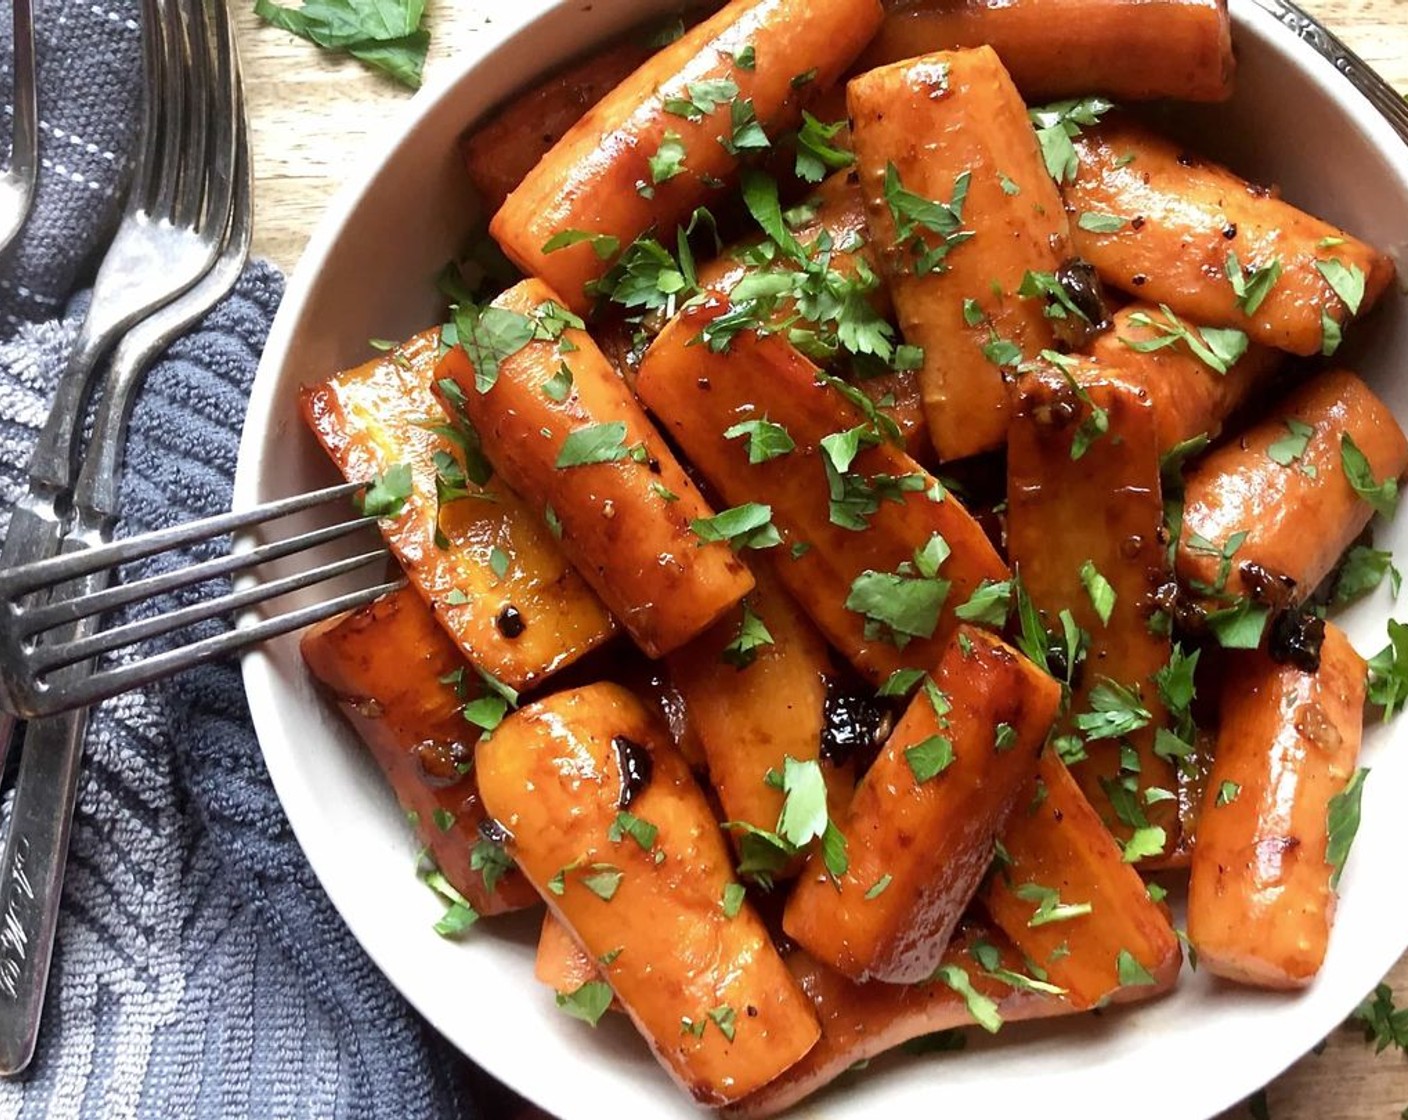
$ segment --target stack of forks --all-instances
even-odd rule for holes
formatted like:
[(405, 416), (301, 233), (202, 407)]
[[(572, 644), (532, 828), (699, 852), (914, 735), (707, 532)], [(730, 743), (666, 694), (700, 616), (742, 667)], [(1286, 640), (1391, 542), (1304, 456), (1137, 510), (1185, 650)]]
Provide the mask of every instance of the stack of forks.
[[(0, 555), (0, 571), (52, 558), (80, 554), (112, 542), (118, 515), (118, 490), (130, 411), (143, 374), (153, 359), (231, 289), (249, 253), (251, 218), (250, 173), (244, 108), (232, 24), (225, 0), (142, 0), (143, 46), (147, 96), (140, 152), (124, 216), (96, 277), (92, 301), (29, 465), (28, 490), (15, 509)], [(0, 1075), (23, 1071), (34, 1051), (52, 951), (87, 720), (86, 708), (32, 720), (23, 730), (0, 711), (0, 765), (11, 747), (23, 741), (10, 824), (0, 856)], [(27, 0), (16, 0), (16, 124), (10, 175), (33, 184), (33, 128), (25, 139), (21, 118), (33, 120), (32, 47)], [(92, 619), (65, 615), (65, 603), (102, 592), (107, 576), (101, 570), (30, 597), (26, 609), (52, 617), (51, 641), (79, 642), (92, 633)], [(92, 660), (79, 660), (54, 673), (55, 684), (76, 685), (92, 673)], [(21, 8), (31, 63), (28, 103), (21, 89)], [(27, 198), (16, 219), (0, 204), (0, 226), (22, 224)]]

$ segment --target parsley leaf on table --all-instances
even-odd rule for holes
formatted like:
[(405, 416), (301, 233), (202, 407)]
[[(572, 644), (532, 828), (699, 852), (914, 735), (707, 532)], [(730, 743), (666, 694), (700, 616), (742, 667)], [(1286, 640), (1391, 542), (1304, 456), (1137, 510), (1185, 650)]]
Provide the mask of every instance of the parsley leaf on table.
[(307, 0), (301, 8), (283, 7), (269, 0), (256, 0), (254, 11), (265, 22), (306, 39), (327, 50), (346, 52), (414, 90), (419, 88), (430, 37), (429, 32), (421, 27), (425, 0)]

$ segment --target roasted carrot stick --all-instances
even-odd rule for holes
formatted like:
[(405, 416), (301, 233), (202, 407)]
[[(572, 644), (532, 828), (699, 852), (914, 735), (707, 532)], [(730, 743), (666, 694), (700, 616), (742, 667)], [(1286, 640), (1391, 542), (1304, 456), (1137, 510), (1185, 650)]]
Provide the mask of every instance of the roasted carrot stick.
[[(855, 171), (847, 169), (828, 177), (800, 206), (810, 217), (790, 230), (800, 248), (814, 261), (824, 260), (828, 282), (865, 284), (866, 296), (878, 315), (887, 318), (892, 314), (889, 293), (870, 245), (863, 200)], [(916, 457), (928, 455), (929, 443), (919, 381), (914, 370), (904, 370), (873, 376), (868, 372), (854, 382), (901, 431), (907, 452)], [(760, 238), (753, 238), (730, 247), (698, 269), (699, 289), (728, 295), (745, 276), (759, 272), (756, 254)], [(797, 315), (796, 302), (787, 299), (779, 304), (775, 318), (781, 322)], [(784, 256), (776, 266), (791, 272), (797, 264)], [(815, 324), (804, 317), (790, 325), (814, 330)]]
[(1043, 0), (914, 0), (890, 5), (884, 23), (857, 65), (862, 70), (932, 52), (989, 45), (994, 49), (1026, 99), (1040, 101), (1102, 93), (1121, 100), (1168, 98), (1189, 101), (1220, 101), (1230, 96), (1235, 68), (1227, 8), (1220, 0)]
[[(726, 1109), (724, 1115), (745, 1120), (759, 1120), (779, 1114), (814, 1093), (856, 1065), (922, 1035), (968, 1026), (975, 1022), (967, 1000), (946, 979), (930, 979), (915, 985), (858, 984), (799, 950), (787, 956), (787, 965), (815, 1006), (823, 1031), (818, 1044), (801, 1060), (768, 1085)], [(1028, 1021), (1069, 1014), (1077, 1010), (1059, 996), (1021, 985), (1028, 969), (1020, 954), (1002, 934), (981, 921), (967, 917), (944, 953), (943, 965), (961, 986), (960, 969), (985, 1009), (1002, 1022)]]
[(690, 524), (714, 515), (625, 385), (583, 328), (563, 323), (561, 303), (542, 282), (527, 279), (496, 298), (492, 308), (519, 332), (522, 346), (496, 361), (497, 375), (483, 392), (490, 362), (472, 363), (461, 344), (445, 354), (439, 372), (459, 386), (458, 401), (478, 431), (486, 454), (512, 487), (543, 511), (573, 563), (647, 654), (660, 657), (703, 631), (739, 601), (753, 586), (751, 574), (723, 540), (705, 541)]
[(642, 37), (627, 38), (565, 68), (532, 89), (514, 96), (466, 136), (461, 146), (469, 178), (479, 194), (486, 214), (493, 214), (545, 154), (593, 107), (649, 57), (653, 50)]
[[(490, 229), (507, 255), (527, 273), (544, 278), (580, 313), (592, 304), (587, 285), (605, 275), (613, 254), (653, 227), (666, 238), (698, 206), (708, 203), (737, 171), (740, 155), (766, 145), (757, 132), (775, 135), (799, 122), (807, 99), (836, 80), (881, 23), (880, 0), (735, 0), (656, 54), (584, 116), (540, 162), (494, 216)], [(554, 238), (579, 231), (612, 241), (584, 241), (557, 249)]]
[(1243, 653), (1223, 694), (1217, 751), (1204, 800), (1193, 857), (1188, 906), (1188, 931), (1202, 966), (1218, 975), (1262, 988), (1298, 988), (1309, 984), (1323, 962), (1334, 917), (1337, 881), (1347, 842), (1332, 806), (1353, 779), (1361, 742), (1366, 666), (1339, 628), (1327, 622), (1316, 672), (1277, 663), (1263, 650)]
[(1346, 436), (1367, 462), (1367, 471), (1356, 471), (1352, 477), (1368, 485), (1398, 478), (1408, 466), (1408, 441), (1390, 409), (1353, 373), (1336, 371), (1320, 374), (1282, 400), (1263, 420), (1211, 452), (1186, 475), (1183, 526), (1176, 561), (1179, 579), (1216, 600), (1246, 596), (1276, 606), (1308, 597), (1373, 516), (1374, 507), (1353, 488), (1345, 462), (1357, 462)]
[[(729, 502), (765, 502), (783, 543), (759, 555), (772, 556), (779, 579), (831, 642), (866, 676), (878, 683), (902, 667), (933, 668), (957, 621), (954, 613), (984, 580), (1002, 581), (1009, 574), (976, 521), (917, 464), (893, 445), (867, 437), (842, 473), (821, 441), (866, 427), (866, 418), (831, 385), (818, 381), (821, 372), (781, 337), (739, 333), (723, 353), (694, 342), (728, 307), (712, 298), (685, 310), (668, 325), (646, 354), (637, 392), (712, 486)], [(750, 464), (750, 439), (740, 438), (738, 426), (765, 420), (784, 429), (795, 446), (788, 452)], [(916, 552), (952, 550), (930, 576), (916, 566)], [(949, 581), (945, 592), (933, 580)]]
[(431, 429), (451, 423), (431, 392), (439, 334), (428, 330), (388, 354), (301, 391), (304, 419), (348, 480), (368, 480), (404, 463), (411, 468), (413, 489), (398, 517), (380, 523), (393, 555), (467, 658), (515, 689), (540, 680), (609, 640), (617, 632), (614, 620), (571, 565), (536, 514), (496, 478), (477, 496), (442, 503), (437, 500), (437, 456), (450, 472), (461, 466), (454, 442)]
[(670, 679), (679, 690), (691, 727), (703, 744), (710, 781), (729, 821), (741, 821), (768, 832), (775, 829), (783, 806), (783, 792), (767, 781), (770, 772), (782, 773), (787, 757), (802, 762), (821, 759), (832, 816), (839, 816), (848, 804), (854, 784), (853, 768), (848, 761), (823, 758), (828, 690), (834, 673), (826, 643), (772, 575), (760, 568), (755, 589), (741, 609), (666, 659)]
[[(536, 952), (534, 973), (537, 980), (564, 997), (578, 991), (586, 984), (601, 980), (601, 967), (581, 949), (570, 931), (549, 909), (544, 914)], [(621, 1011), (620, 1002), (613, 998), (609, 1009)]]
[(846, 837), (848, 866), (834, 877), (818, 852), (810, 858), (786, 907), (783, 926), (788, 935), (815, 957), (857, 981), (916, 983), (932, 975), (964, 910), (992, 860), (995, 843), (1020, 795), (1028, 789), (1043, 742), (1060, 709), (1059, 684), (994, 636), (963, 626), (944, 652), (932, 679), (938, 693), (921, 687), (856, 792), (841, 829)]
[[(1163, 844), (1149, 831), (1141, 848), (1173, 850), (1178, 840), (1177, 777), (1171, 761), (1155, 752), (1156, 732), (1167, 720), (1153, 676), (1170, 661), (1170, 638), (1151, 629), (1154, 592), (1169, 580), (1166, 549), (1160, 538), (1164, 518), (1155, 430), (1157, 408), (1127, 384), (1088, 378), (1089, 364), (1067, 358), (1063, 373), (1029, 374), (1022, 379), (1019, 409), (1009, 434), (1007, 552), (1048, 632), (1064, 634), (1062, 611), (1089, 637), (1083, 670), (1075, 679), (1070, 710), (1076, 721), (1105, 704), (1113, 685), (1130, 693), (1143, 716), (1133, 728), (1108, 735), (1100, 728), (1091, 729), (1073, 773), (1114, 834), (1128, 840), (1136, 828), (1164, 828)], [(1148, 804), (1148, 790), (1158, 790), (1167, 799)], [(1097, 411), (1103, 419), (1104, 434), (1092, 423)]]
[(1049, 749), (1041, 757), (1034, 797), (1015, 810), (1001, 839), (1003, 855), (979, 897), (992, 918), (1030, 961), (1045, 971), (1047, 980), (1066, 991), (1066, 998), (1078, 1008), (1092, 1007), (1129, 985), (1158, 991), (1172, 985), (1181, 965), (1181, 950), (1174, 930), (1134, 869), (1123, 861), (1119, 848), (1055, 752)]
[(869, 224), (906, 341), (924, 350), (919, 376), (930, 435), (942, 461), (1000, 447), (1011, 415), (1002, 370), (1053, 346), (1054, 336), (1045, 298), (1023, 298), (1018, 294), (1030, 272), (1054, 276), (1067, 256), (1068, 230), (1058, 193), (1045, 167), (1023, 103), (992, 49), (942, 52), (865, 73), (848, 83), (848, 100), (854, 145)]
[(603, 975), (664, 1066), (697, 1101), (714, 1107), (726, 1104), (765, 1084), (811, 1049), (820, 1032), (808, 1002), (778, 955), (764, 926), (747, 901), (728, 897), (733, 878), (729, 851), (702, 794), (662, 727), (628, 692), (614, 685), (600, 684), (557, 694), (512, 714), (476, 751), (476, 767), (486, 809), (511, 835), (506, 847), (588, 956), (601, 963)]
[(1161, 455), (1183, 442), (1202, 436), (1216, 440), (1226, 419), (1269, 382), (1281, 362), (1281, 352), (1255, 343), (1223, 373), (1195, 355), (1186, 342), (1168, 339), (1158, 324), (1166, 322), (1158, 306), (1135, 301), (1113, 315), (1113, 329), (1098, 335), (1088, 351), (1099, 369), (1084, 365), (1076, 372), (1077, 381), (1084, 381), (1087, 371), (1097, 380), (1113, 378), (1137, 388), (1154, 406), (1157, 447)]
[(490, 915), (531, 906), (536, 894), (516, 870), (508, 868), (478, 832), (485, 815), (471, 767), (478, 730), (463, 718), (464, 699), (452, 678), (466, 675), (465, 661), (413, 590), (401, 589), (368, 606), (310, 628), (301, 638), (301, 653), (312, 674), (335, 695), (343, 713), (367, 745), (403, 809), (412, 816), (418, 836), (447, 880), (482, 914)]
[[(1076, 253), (1096, 267), (1105, 281), (1149, 301), (1165, 305), (1194, 323), (1241, 329), (1255, 342), (1303, 355), (1332, 352), (1348, 320), (1369, 310), (1395, 275), (1391, 259), (1342, 230), (1305, 213), (1220, 166), (1189, 155), (1183, 148), (1128, 120), (1111, 120), (1087, 131), (1075, 141), (1080, 173), (1063, 191)], [(1099, 233), (1080, 224), (1085, 214), (1120, 222), (1114, 230), (1086, 219)]]

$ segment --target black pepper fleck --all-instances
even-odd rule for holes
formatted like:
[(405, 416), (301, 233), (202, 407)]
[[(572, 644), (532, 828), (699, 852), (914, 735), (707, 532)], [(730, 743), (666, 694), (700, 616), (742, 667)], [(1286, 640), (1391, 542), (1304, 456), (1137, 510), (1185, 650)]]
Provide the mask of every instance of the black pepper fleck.
[(528, 625), (517, 608), (511, 604), (504, 607), (496, 619), (496, 627), (504, 637), (511, 640), (517, 638), (523, 634)]

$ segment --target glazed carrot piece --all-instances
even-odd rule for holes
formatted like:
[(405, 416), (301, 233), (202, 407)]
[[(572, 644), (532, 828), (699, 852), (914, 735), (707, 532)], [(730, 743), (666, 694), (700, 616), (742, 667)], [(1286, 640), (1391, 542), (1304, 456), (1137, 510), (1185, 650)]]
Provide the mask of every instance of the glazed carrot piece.
[(1066, 999), (1079, 1009), (1094, 1006), (1131, 986), (1154, 993), (1172, 986), (1181, 966), (1181, 948), (1163, 909), (1153, 902), (1135, 869), (1123, 861), (1120, 849), (1055, 752), (1047, 749), (1040, 760), (1035, 796), (1015, 810), (1001, 839), (1004, 856), (978, 897), (992, 918), (1030, 961), (1045, 971), (1047, 980), (1066, 991)]
[[(1070, 711), (1077, 718), (1092, 711), (1110, 683), (1132, 692), (1147, 715), (1142, 725), (1117, 736), (1089, 738), (1073, 773), (1114, 834), (1128, 840), (1136, 827), (1164, 828), (1164, 851), (1172, 851), (1178, 840), (1177, 779), (1173, 763), (1155, 752), (1156, 732), (1167, 720), (1153, 676), (1170, 661), (1171, 645), (1166, 633), (1151, 632), (1154, 593), (1171, 578), (1161, 532), (1164, 518), (1155, 430), (1157, 408), (1126, 384), (1091, 379), (1088, 364), (1068, 358), (1061, 373), (1032, 373), (1022, 378), (1018, 411), (1008, 437), (1008, 555), (1047, 630), (1061, 635), (1063, 610), (1090, 639), (1084, 666), (1073, 690)], [(1104, 415), (1107, 432), (1097, 435), (1090, 426), (1095, 408)], [(1150, 789), (1162, 790), (1169, 798), (1149, 805), (1144, 798)], [(1073, 385), (1084, 380), (1083, 401)]]
[[(1394, 266), (1389, 257), (1333, 225), (1307, 214), (1218, 165), (1189, 155), (1183, 148), (1128, 120), (1108, 120), (1075, 140), (1080, 173), (1063, 191), (1076, 254), (1095, 266), (1105, 281), (1146, 300), (1163, 305), (1194, 323), (1242, 329), (1253, 341), (1301, 355), (1331, 353), (1349, 320), (1370, 310), (1394, 276)], [(1110, 233), (1082, 229), (1079, 219), (1086, 213), (1122, 221)], [(1280, 274), (1269, 287), (1255, 272), (1278, 268)], [(1233, 286), (1239, 268), (1243, 293)]]
[(1221, 101), (1230, 96), (1235, 68), (1227, 7), (1219, 0), (1039, 0), (914, 0), (890, 6), (884, 22), (856, 67), (862, 70), (936, 51), (992, 46), (1026, 100), (1041, 101), (1103, 93), (1119, 100), (1170, 98), (1187, 101)]
[[(597, 963), (582, 950), (569, 930), (549, 909), (544, 914), (535, 957), (535, 978), (562, 996), (570, 995), (588, 983), (601, 980), (601, 970)], [(621, 1011), (619, 1001), (613, 999), (609, 1009)]]
[[(489, 229), (504, 251), (525, 273), (541, 277), (560, 292), (573, 310), (584, 312), (593, 301), (587, 287), (606, 273), (613, 255), (650, 229), (667, 238), (698, 206), (710, 203), (737, 173), (740, 156), (763, 145), (747, 126), (754, 121), (771, 137), (800, 123), (802, 109), (817, 92), (834, 83), (879, 25), (883, 13), (879, 0), (734, 0), (647, 61), (586, 114), (543, 158), (496, 214)], [(582, 241), (559, 249), (554, 239), (577, 232), (613, 241)], [(751, 67), (737, 60), (752, 48)]]
[(841, 829), (846, 838), (848, 866), (842, 874), (831, 876), (819, 852), (811, 856), (786, 907), (783, 924), (785, 932), (809, 953), (854, 980), (914, 984), (933, 975), (963, 911), (992, 861), (996, 842), (1021, 794), (1028, 790), (1038, 755), (1061, 706), (1061, 690), (1056, 681), (989, 633), (963, 626), (944, 652), (932, 679), (937, 695), (922, 687), (857, 789)]
[(703, 745), (710, 780), (727, 819), (770, 831), (776, 828), (783, 805), (783, 792), (766, 781), (770, 771), (782, 773), (787, 757), (802, 762), (821, 759), (832, 816), (839, 816), (849, 802), (854, 783), (853, 767), (845, 759), (838, 766), (824, 756), (827, 698), (833, 671), (826, 642), (770, 573), (760, 569), (755, 590), (735, 613), (666, 659), (670, 679), (679, 691), (691, 728)]
[[(431, 392), (438, 346), (438, 331), (426, 331), (379, 358), (302, 390), (300, 398), (304, 419), (348, 480), (367, 480), (403, 463), (411, 467), (413, 490), (398, 517), (379, 523), (393, 555), (467, 658), (514, 688), (522, 689), (574, 661), (616, 635), (616, 623), (569, 562), (535, 513), (496, 478), (483, 488), (483, 496), (438, 503), (436, 455), (458, 464), (460, 455), (451, 440), (431, 429), (451, 423)], [(502, 577), (495, 572), (498, 554), (506, 561)]]
[(480, 392), (486, 373), (473, 364), (461, 344), (445, 354), (438, 373), (458, 385), (457, 400), (479, 433), (485, 454), (512, 487), (542, 510), (574, 565), (648, 656), (661, 656), (702, 632), (738, 602), (754, 585), (751, 575), (726, 542), (702, 540), (690, 524), (714, 515), (630, 392), (583, 328), (563, 321), (561, 301), (541, 282), (529, 279), (504, 292), (491, 305), (519, 328), (521, 336), (540, 334), (500, 360), (492, 386)]
[[(975, 1024), (965, 998), (941, 978), (912, 985), (858, 984), (799, 950), (788, 955), (786, 963), (814, 1005), (823, 1030), (818, 1044), (801, 1060), (768, 1085), (726, 1109), (723, 1115), (741, 1120), (762, 1120), (779, 1114), (819, 1090), (856, 1065), (920, 1036)], [(1003, 1022), (1030, 1021), (1069, 1014), (1077, 1010), (1059, 996), (1012, 984), (992, 974), (1003, 969), (1022, 978), (1028, 971), (1021, 955), (1001, 933), (977, 919), (966, 918), (943, 955), (943, 968), (963, 971), (980, 1000), (992, 1000), (992, 1012)]]
[(526, 92), (517, 94), (471, 131), (462, 142), (462, 153), (469, 177), (488, 215), (495, 213), (542, 157), (596, 104), (651, 56), (653, 50), (643, 38), (631, 37), (571, 65)]
[(311, 673), (336, 697), (340, 710), (364, 741), (440, 871), (480, 914), (491, 915), (528, 907), (537, 901), (532, 889), (517, 871), (490, 861), (486, 880), (485, 847), (478, 827), (486, 818), (471, 767), (478, 730), (463, 717), (464, 699), (449, 676), (467, 673), (460, 653), (413, 590), (405, 588), (357, 610), (311, 627), (302, 637), (299, 649)]
[(1136, 388), (1154, 407), (1156, 445), (1160, 454), (1201, 435), (1214, 440), (1220, 435), (1225, 420), (1269, 383), (1282, 361), (1281, 351), (1250, 342), (1245, 354), (1222, 373), (1197, 357), (1184, 341), (1143, 350), (1137, 348), (1166, 339), (1157, 325), (1162, 319), (1158, 306), (1137, 301), (1114, 313), (1112, 329), (1099, 335), (1088, 350), (1094, 365), (1082, 365), (1076, 372), (1076, 380), (1084, 382), (1087, 371), (1097, 380), (1118, 380)]
[(1408, 441), (1390, 409), (1354, 373), (1335, 371), (1319, 374), (1273, 407), (1265, 418), (1208, 454), (1186, 475), (1183, 526), (1175, 562), (1180, 580), (1216, 600), (1245, 596), (1276, 606), (1302, 600), (1313, 591), (1371, 519), (1375, 510), (1352, 488), (1345, 466), (1345, 436), (1363, 453), (1374, 482), (1400, 477), (1408, 466)]
[(1202, 967), (1220, 976), (1257, 987), (1298, 988), (1309, 984), (1323, 963), (1334, 916), (1338, 875), (1331, 847), (1332, 805), (1353, 779), (1362, 736), (1366, 665), (1339, 628), (1326, 622), (1316, 672), (1278, 663), (1263, 651), (1248, 651), (1236, 662), (1223, 697), (1217, 750), (1203, 805), (1193, 857), (1188, 906), (1188, 931)]
[[(889, 294), (870, 244), (858, 177), (853, 170), (843, 170), (828, 178), (799, 205), (812, 215), (790, 230), (797, 243), (812, 260), (824, 258), (828, 272), (845, 281), (855, 280), (870, 286), (866, 296), (878, 315), (889, 319), (892, 310)], [(925, 455), (930, 447), (918, 377), (912, 369), (871, 376), (869, 370), (853, 382), (899, 427), (908, 453), (915, 457)], [(744, 277), (759, 271), (754, 256), (761, 238), (752, 238), (727, 248), (697, 270), (699, 289), (728, 295)], [(795, 302), (784, 299), (777, 308), (776, 319), (784, 320), (796, 313)], [(795, 263), (784, 256), (775, 266), (789, 271), (795, 269)], [(794, 325), (808, 327), (808, 321), (803, 319)]]
[[(975, 50), (937, 53), (861, 74), (847, 85), (852, 134), (869, 226), (905, 339), (925, 352), (919, 378), (930, 436), (942, 461), (1001, 447), (1011, 413), (1002, 370), (1055, 345), (1045, 298), (1019, 297), (1028, 273), (1054, 275), (1069, 255), (1067, 222), (1021, 100), (996, 55), (988, 47)], [(1011, 344), (1020, 354), (1000, 353), (999, 343)], [(934, 202), (949, 208), (942, 217), (933, 216)]]
[(517, 711), (477, 746), (476, 767), (485, 807), (510, 835), (506, 846), (552, 910), (601, 969), (620, 1001), (666, 1069), (700, 1103), (716, 1107), (732, 1102), (770, 1081), (809, 1050), (820, 1034), (811, 1006), (777, 953), (761, 920), (745, 900), (728, 906), (724, 895), (734, 881), (729, 850), (687, 766), (670, 745), (667, 731), (629, 693), (615, 685), (598, 684), (557, 694)]
[[(644, 359), (637, 392), (694, 464), (726, 502), (766, 502), (781, 545), (757, 554), (771, 559), (780, 581), (831, 643), (873, 682), (880, 683), (900, 667), (933, 668), (957, 622), (955, 612), (984, 580), (1003, 581), (1009, 573), (975, 520), (908, 456), (888, 442), (861, 448), (843, 475), (835, 471), (820, 441), (865, 425), (865, 417), (782, 337), (739, 333), (722, 353), (694, 341), (728, 308), (721, 299), (708, 299), (681, 312), (659, 336)], [(785, 454), (750, 464), (749, 440), (725, 435), (737, 425), (764, 420), (784, 428), (795, 447)], [(951, 551), (936, 573), (949, 586), (944, 594), (916, 568), (916, 553), (933, 548), (936, 534)], [(888, 605), (901, 599), (916, 610), (893, 613)]]

